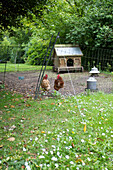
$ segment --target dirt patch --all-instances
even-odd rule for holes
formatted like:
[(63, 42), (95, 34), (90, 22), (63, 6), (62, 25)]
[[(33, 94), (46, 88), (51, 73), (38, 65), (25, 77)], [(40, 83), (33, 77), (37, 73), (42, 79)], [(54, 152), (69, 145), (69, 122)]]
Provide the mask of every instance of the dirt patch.
[[(40, 72), (38, 71), (28, 71), (26, 72), (6, 72), (5, 77), (5, 84), (6, 84), (8, 89), (12, 91), (15, 91), (26, 95), (30, 95), (34, 96), (36, 88), (38, 77)], [(88, 72), (77, 72), (75, 73), (66, 73), (60, 74), (64, 80), (64, 84), (65, 82), (64, 88), (60, 89), (59, 92), (63, 95), (70, 95), (79, 94), (83, 92), (85, 92), (85, 88), (87, 88), (87, 81), (90, 75)], [(100, 74), (98, 75), (100, 76), (96, 77), (97, 83), (97, 87), (99, 91), (102, 91), (106, 93), (110, 93), (113, 92), (113, 80), (112, 82), (113, 77), (109, 76), (111, 75)], [(54, 89), (54, 81), (57, 76), (57, 73), (50, 71), (46, 71), (45, 74), (48, 74), (48, 78), (50, 82), (51, 88), (50, 93), (53, 93)], [(4, 73), (0, 73), (0, 81), (3, 81), (4, 79)]]

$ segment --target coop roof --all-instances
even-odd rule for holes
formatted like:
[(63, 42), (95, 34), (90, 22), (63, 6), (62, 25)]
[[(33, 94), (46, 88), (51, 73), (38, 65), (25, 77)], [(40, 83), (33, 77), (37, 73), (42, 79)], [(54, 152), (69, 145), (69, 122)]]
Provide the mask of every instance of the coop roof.
[(57, 56), (83, 56), (83, 54), (79, 46), (65, 45), (56, 45), (54, 49), (55, 51)]

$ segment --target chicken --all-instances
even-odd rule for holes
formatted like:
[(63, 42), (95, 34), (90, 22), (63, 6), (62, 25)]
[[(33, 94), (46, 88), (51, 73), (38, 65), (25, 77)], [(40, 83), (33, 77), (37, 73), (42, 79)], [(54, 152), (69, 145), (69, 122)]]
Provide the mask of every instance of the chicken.
[(41, 81), (41, 86), (44, 91), (49, 91), (50, 89), (50, 83), (48, 79), (47, 80), (48, 76), (47, 73), (43, 78), (42, 83)]
[(54, 89), (58, 91), (59, 89), (64, 87), (64, 82), (61, 76), (59, 75), (58, 75), (56, 80), (54, 82)]

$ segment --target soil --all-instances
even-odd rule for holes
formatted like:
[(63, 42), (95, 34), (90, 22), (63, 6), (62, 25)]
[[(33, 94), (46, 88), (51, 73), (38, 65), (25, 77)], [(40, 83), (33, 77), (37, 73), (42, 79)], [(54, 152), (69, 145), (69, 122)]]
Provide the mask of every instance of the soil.
[[(40, 71), (28, 71), (26, 72), (6, 72), (5, 77), (5, 84), (7, 88), (7, 89), (23, 94), (27, 96), (34, 96), (35, 94), (38, 77), (40, 73)], [(82, 93), (85, 93), (85, 89), (87, 88), (87, 81), (89, 78), (90, 74), (87, 72), (77, 72), (73, 73), (64, 73), (60, 74), (64, 80), (65, 86), (64, 84), (64, 88), (60, 89), (59, 91), (62, 95), (66, 95), (66, 96), (70, 95), (74, 95)], [(112, 93), (113, 91), (113, 77), (109, 76), (111, 75), (100, 74), (95, 78), (97, 81), (97, 90), (102, 91), (106, 93)], [(48, 74), (48, 78), (50, 82), (51, 88), (50, 93), (49, 91), (48, 95), (53, 94), (54, 90), (54, 81), (56, 78), (58, 73), (50, 71), (46, 71), (45, 74)], [(0, 81), (4, 81), (4, 73), (0, 73)], [(40, 89), (39, 94), (41, 94), (41, 90)]]

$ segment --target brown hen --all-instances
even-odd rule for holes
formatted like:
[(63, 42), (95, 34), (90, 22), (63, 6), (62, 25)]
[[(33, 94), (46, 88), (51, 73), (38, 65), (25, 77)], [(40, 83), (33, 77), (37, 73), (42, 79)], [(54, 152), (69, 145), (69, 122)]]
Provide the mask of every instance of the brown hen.
[(50, 83), (48, 79), (47, 80), (48, 76), (47, 73), (43, 78), (42, 83), (41, 81), (41, 86), (44, 91), (49, 91), (50, 89)]
[(56, 80), (54, 82), (54, 89), (58, 91), (59, 89), (64, 87), (64, 82), (61, 76), (59, 75), (58, 75)]

